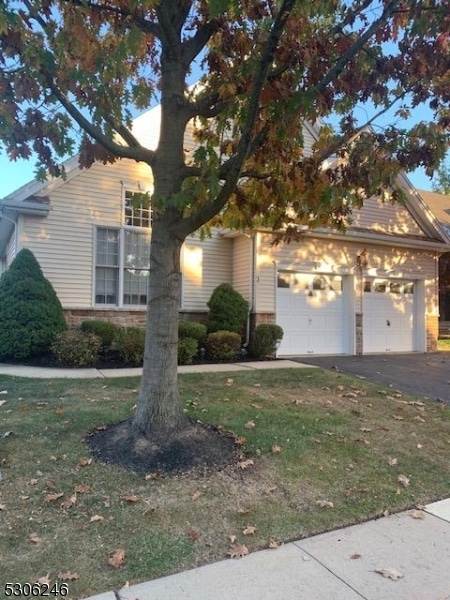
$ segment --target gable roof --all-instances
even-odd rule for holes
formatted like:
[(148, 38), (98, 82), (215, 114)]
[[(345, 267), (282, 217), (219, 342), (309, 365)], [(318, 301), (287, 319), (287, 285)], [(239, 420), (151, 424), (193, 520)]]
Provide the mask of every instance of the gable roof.
[(422, 190), (417, 190), (417, 192), (439, 222), (450, 240), (450, 195), (442, 194), (437, 192), (433, 192)]

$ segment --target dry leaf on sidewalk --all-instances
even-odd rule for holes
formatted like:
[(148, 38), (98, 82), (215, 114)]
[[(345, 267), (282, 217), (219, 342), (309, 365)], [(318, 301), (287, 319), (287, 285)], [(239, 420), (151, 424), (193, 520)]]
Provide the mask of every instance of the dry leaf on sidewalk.
[(394, 581), (396, 581), (399, 579), (403, 578), (403, 574), (396, 570), (391, 568), (377, 568), (379, 569), (375, 569), (375, 572), (381, 575), (386, 578), (388, 578)]

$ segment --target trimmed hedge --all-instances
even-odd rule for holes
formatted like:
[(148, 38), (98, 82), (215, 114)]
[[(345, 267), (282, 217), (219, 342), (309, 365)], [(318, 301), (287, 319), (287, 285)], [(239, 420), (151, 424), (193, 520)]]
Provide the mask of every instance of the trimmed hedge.
[(125, 328), (120, 328), (115, 341), (116, 348), (122, 361), (126, 364), (132, 366), (141, 366), (144, 358), (145, 344), (145, 330), (135, 327), (129, 327)]
[(237, 333), (229, 331), (219, 331), (208, 334), (205, 344), (205, 348), (209, 359), (216, 360), (229, 360), (237, 357), (237, 354), (241, 347), (241, 336)]
[(60, 364), (69, 367), (90, 367), (94, 366), (98, 358), (102, 343), (101, 338), (95, 334), (89, 333), (85, 333), (79, 330), (68, 330), (57, 334), (51, 348), (52, 352)]
[(196, 322), (180, 321), (178, 330), (179, 338), (191, 338), (195, 339), (200, 346), (206, 338), (207, 334), (207, 330), (206, 325)]
[(193, 359), (196, 355), (198, 351), (198, 343), (196, 339), (188, 337), (181, 337), (178, 342), (178, 364), (181, 365), (191, 364)]
[(80, 328), (84, 333), (92, 333), (100, 337), (104, 349), (107, 350), (110, 348), (119, 332), (121, 328), (113, 323), (101, 320), (88, 320), (82, 322)]
[(38, 262), (31, 251), (23, 249), (18, 254), (7, 271), (0, 277), (0, 359), (17, 358), (26, 358), (48, 353), (56, 335), (67, 328), (61, 304), (52, 285), (44, 276)]
[(250, 349), (250, 353), (257, 358), (262, 358), (268, 356), (273, 356), (276, 352), (279, 342), (282, 340), (284, 332), (280, 325), (273, 324), (260, 324), (255, 329), (252, 338)]
[(242, 334), (248, 315), (249, 305), (242, 295), (235, 290), (228, 284), (220, 284), (213, 292), (210, 299), (207, 304), (210, 309), (207, 321), (207, 327), (208, 333), (220, 331), (229, 331)]

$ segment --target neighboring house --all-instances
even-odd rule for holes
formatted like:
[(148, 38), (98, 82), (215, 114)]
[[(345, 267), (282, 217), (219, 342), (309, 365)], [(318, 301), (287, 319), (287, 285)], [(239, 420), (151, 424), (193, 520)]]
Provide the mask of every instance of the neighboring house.
[[(252, 324), (277, 322), (284, 328), (284, 337), (278, 352), (279, 356), (314, 354), (349, 354), (435, 350), (438, 330), (438, 258), (447, 248), (448, 236), (406, 178), (402, 176), (398, 181), (408, 197), (405, 206), (386, 204), (371, 197), (362, 210), (354, 214), (354, 223), (346, 235), (328, 230), (306, 231), (302, 241), (273, 246), (271, 232), (259, 231), (246, 233), (214, 230), (211, 237), (203, 240), (195, 236), (188, 238), (182, 250), (182, 292), (180, 300), (180, 315), (186, 319), (205, 319), (207, 302), (214, 288), (222, 282), (228, 282), (250, 302)], [(33, 251), (48, 279), (52, 282), (63, 305), (68, 322), (73, 325), (90, 318), (109, 319), (120, 324), (144, 324), (147, 298), (148, 244), (151, 233), (151, 210), (136, 205), (136, 194), (152, 190), (150, 167), (133, 161), (121, 160), (112, 165), (95, 164), (88, 170), (79, 170), (76, 157), (66, 163), (67, 179), (44, 183), (31, 182), (0, 201), (0, 259), (3, 269), (7, 268), (19, 250), (25, 246)], [(135, 131), (146, 131), (148, 137), (140, 136), (142, 142), (155, 146), (158, 108), (135, 120)], [(313, 139), (314, 128), (306, 127), (306, 137)]]
[[(449, 334), (450, 330), (450, 252), (446, 252), (439, 258), (439, 326), (441, 333)], [(449, 237), (450, 237), (450, 196), (434, 192), (425, 191), (419, 190), (419, 193), (425, 202)]]

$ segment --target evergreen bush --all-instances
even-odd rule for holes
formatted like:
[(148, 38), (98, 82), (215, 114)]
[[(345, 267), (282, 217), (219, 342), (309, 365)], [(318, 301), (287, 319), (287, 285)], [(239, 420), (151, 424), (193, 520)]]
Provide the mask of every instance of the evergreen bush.
[(100, 337), (104, 351), (110, 349), (114, 341), (120, 330), (120, 327), (111, 322), (100, 320), (88, 320), (82, 322), (80, 328), (85, 333), (92, 333)]
[(220, 331), (229, 331), (242, 334), (248, 315), (249, 306), (247, 301), (229, 284), (220, 284), (213, 292), (210, 299), (207, 304), (210, 310), (207, 322), (207, 329), (209, 333)]
[(211, 360), (228, 360), (237, 358), (237, 354), (241, 346), (241, 337), (238, 333), (229, 331), (219, 331), (208, 334), (205, 344), (207, 355)]
[(279, 342), (282, 340), (284, 332), (280, 325), (273, 324), (260, 324), (255, 329), (252, 338), (250, 349), (251, 355), (257, 358), (262, 358), (268, 356), (274, 356), (276, 352)]
[(180, 320), (178, 334), (179, 332), (179, 338), (192, 338), (196, 340), (200, 346), (204, 341), (206, 339), (207, 331), (206, 325), (197, 322), (181, 321)]
[(57, 334), (51, 348), (52, 352), (60, 364), (69, 367), (90, 367), (94, 366), (98, 358), (102, 343), (101, 338), (93, 333), (85, 333), (79, 330), (72, 329)]
[(181, 337), (178, 342), (178, 364), (181, 365), (191, 364), (193, 359), (197, 353), (198, 349), (198, 343), (196, 339), (188, 337)]
[(116, 347), (122, 361), (126, 364), (132, 366), (141, 366), (143, 363), (145, 348), (145, 330), (135, 327), (128, 327), (119, 329), (115, 342)]
[(26, 358), (45, 354), (49, 352), (56, 335), (67, 328), (61, 304), (52, 285), (44, 276), (38, 262), (31, 251), (23, 248), (18, 254), (7, 271), (0, 277), (0, 359), (17, 358)]

